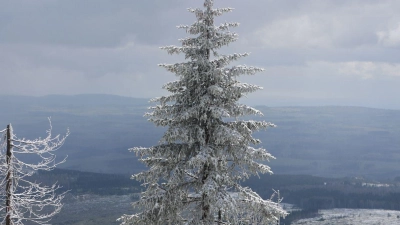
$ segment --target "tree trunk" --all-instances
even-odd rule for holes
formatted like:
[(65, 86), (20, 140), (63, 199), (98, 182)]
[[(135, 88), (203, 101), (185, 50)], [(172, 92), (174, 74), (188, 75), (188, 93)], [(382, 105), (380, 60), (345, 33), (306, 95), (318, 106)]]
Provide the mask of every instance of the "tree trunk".
[[(210, 214), (210, 206), (208, 202), (208, 198), (207, 194), (203, 193), (202, 198), (202, 220), (205, 221), (209, 220)], [(208, 178), (210, 170), (208, 163), (206, 163), (203, 168), (203, 174), (202, 183), (205, 184), (207, 178)], [(204, 124), (205, 138), (205, 146), (209, 145), (210, 133), (207, 122)], [(206, 49), (205, 55), (208, 62), (210, 60), (210, 56), (211, 50), (208, 46)], [(209, 26), (213, 25), (213, 22), (210, 17), (205, 18), (205, 23), (208, 27)], [(206, 34), (207, 40), (211, 40), (211, 35), (208, 28), (207, 27)], [(211, 10), (212, 10), (210, 5), (208, 5), (206, 10), (207, 14), (210, 14)], [(209, 115), (209, 111), (208, 111), (204, 113), (208, 114), (207, 115), (207, 120), (210, 118)], [(206, 82), (208, 86), (211, 80), (207, 80)], [(210, 76), (206, 78), (210, 79)]]
[[(210, 212), (210, 207), (208, 203), (205, 202), (209, 202), (208, 201), (207, 197), (208, 198), (207, 194), (203, 193), (202, 196), (202, 220), (205, 221), (208, 219)], [(204, 185), (208, 176), (209, 170), (208, 164), (205, 164), (203, 168), (203, 173), (202, 182)]]
[(12, 185), (12, 167), (11, 162), (12, 156), (11, 131), (11, 126), (7, 124), (7, 135), (6, 133), (7, 146), (6, 161), (8, 166), (8, 170), (6, 180), (7, 181), (6, 186), (6, 225), (12, 225), (11, 220), (11, 215), (12, 207), (11, 209)]

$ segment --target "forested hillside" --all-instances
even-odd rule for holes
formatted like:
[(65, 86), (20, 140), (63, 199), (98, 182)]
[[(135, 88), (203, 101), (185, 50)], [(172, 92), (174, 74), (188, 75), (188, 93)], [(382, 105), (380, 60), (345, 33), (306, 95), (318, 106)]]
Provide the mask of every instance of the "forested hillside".
[[(400, 210), (400, 178), (388, 180), (384, 183), (379, 183), (363, 178), (328, 178), (305, 175), (263, 175), (259, 178), (254, 177), (244, 183), (260, 194), (263, 198), (268, 199), (273, 194), (273, 189), (278, 190), (285, 203), (290, 203), (302, 208), (302, 211), (294, 211), (280, 224), (287, 224), (296, 219), (316, 216), (320, 209), (342, 208), (365, 209), (375, 209)], [(115, 220), (121, 213), (132, 213), (133, 208), (130, 206), (130, 202), (136, 199), (141, 189), (140, 183), (130, 179), (127, 175), (106, 174), (76, 171), (70, 170), (56, 169), (49, 172), (41, 172), (30, 178), (45, 184), (51, 184), (57, 181), (63, 187), (58, 191), (62, 192), (69, 189), (62, 212), (53, 218), (53, 224), (77, 225), (82, 224), (88, 225), (95, 224), (118, 224)]]

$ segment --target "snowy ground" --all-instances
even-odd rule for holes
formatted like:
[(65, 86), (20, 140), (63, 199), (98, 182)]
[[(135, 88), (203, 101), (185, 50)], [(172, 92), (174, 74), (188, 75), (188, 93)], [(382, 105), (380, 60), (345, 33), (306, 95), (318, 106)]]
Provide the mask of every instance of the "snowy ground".
[(333, 209), (329, 210), (319, 210), (320, 214), (318, 217), (300, 220), (291, 224), (296, 225), (338, 225), (336, 224), (345, 225), (360, 225), (358, 224), (367, 225), (396, 225), (400, 224), (400, 211), (383, 210), (371, 209)]

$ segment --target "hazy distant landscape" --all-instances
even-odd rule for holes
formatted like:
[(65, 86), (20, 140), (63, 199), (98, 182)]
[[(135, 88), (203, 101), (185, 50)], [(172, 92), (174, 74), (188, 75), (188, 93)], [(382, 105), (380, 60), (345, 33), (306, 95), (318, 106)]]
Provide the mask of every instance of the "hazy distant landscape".
[[(254, 135), (262, 140), (262, 145), (277, 158), (269, 163), (275, 174), (305, 174), (326, 177), (341, 177), (364, 176), (368, 178), (381, 179), (393, 178), (400, 175), (400, 126), (400, 111), (357, 107), (330, 106), (314, 107), (270, 107), (261, 105), (255, 107), (264, 113), (264, 117), (258, 117), (253, 119), (271, 121), (279, 127), (256, 133)], [(4, 106), (0, 112), (0, 122), (4, 128), (8, 123), (12, 123), (16, 134), (20, 137), (32, 138), (45, 135), (48, 125), (47, 117), (51, 117), (54, 130), (54, 134), (64, 134), (68, 127), (72, 133), (58, 153), (59, 157), (68, 155), (68, 160), (61, 168), (85, 171), (105, 173), (131, 174), (143, 169), (143, 165), (138, 162), (134, 154), (129, 152), (128, 148), (139, 146), (151, 146), (157, 144), (163, 133), (164, 128), (156, 127), (143, 116), (150, 104), (147, 99), (140, 99), (107, 95), (79, 95), (75, 96), (56, 96), (36, 97), (0, 96), (0, 104)]]
[[(294, 211), (280, 224), (287, 224), (302, 218), (297, 224), (320, 224), (324, 221), (353, 222), (366, 215), (371, 215), (369, 221), (384, 220), (389, 224), (398, 222), (397, 213), (390, 211), (381, 211), (373, 209), (400, 210), (400, 167), (398, 163), (400, 159), (400, 128), (395, 125), (400, 124), (400, 111), (357, 107), (330, 106), (316, 107), (269, 107), (261, 104), (255, 107), (264, 113), (264, 117), (248, 118), (274, 122), (278, 127), (254, 134), (262, 140), (263, 144), (277, 159), (268, 163), (276, 175), (264, 175), (259, 178), (253, 177), (244, 184), (260, 194), (263, 198), (269, 198), (274, 190), (279, 190), (284, 201), (302, 209), (302, 211)], [(132, 213), (130, 202), (134, 201), (142, 189), (139, 182), (129, 179), (130, 175), (145, 168), (127, 148), (138, 146), (151, 146), (157, 144), (165, 128), (156, 127), (142, 116), (150, 105), (147, 99), (139, 99), (107, 95), (78, 95), (76, 96), (54, 96), (38, 97), (0, 96), (0, 104), (7, 106), (0, 111), (0, 122), (4, 127), (11, 122), (18, 137), (34, 138), (45, 135), (48, 125), (47, 117), (51, 117), (53, 128), (53, 134), (65, 134), (67, 127), (72, 131), (66, 142), (58, 152), (59, 158), (68, 155), (68, 161), (52, 172), (40, 172), (31, 179), (50, 184), (58, 180), (64, 191), (69, 190), (63, 210), (53, 218), (53, 223), (66, 225), (117, 224), (116, 218), (125, 213)], [(329, 210), (334, 208), (370, 209), (357, 211)]]

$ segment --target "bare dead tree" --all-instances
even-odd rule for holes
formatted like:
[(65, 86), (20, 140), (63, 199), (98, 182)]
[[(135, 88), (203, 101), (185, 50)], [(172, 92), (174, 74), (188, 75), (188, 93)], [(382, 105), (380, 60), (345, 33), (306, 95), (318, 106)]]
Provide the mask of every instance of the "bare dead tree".
[[(43, 170), (48, 171), (53, 169), (58, 165), (65, 162), (66, 158), (57, 162), (54, 152), (60, 148), (69, 134), (68, 129), (65, 136), (58, 135), (52, 138), (52, 128), (50, 119), (50, 127), (47, 131), (47, 136), (44, 138), (40, 138), (32, 140), (18, 138), (13, 132), (11, 124), (5, 129), (0, 132), (4, 137), (1, 144), (0, 149), (0, 201), (5, 203), (5, 205), (0, 205), (0, 215), (3, 217), (2, 224), (11, 225), (22, 225), (26, 220), (38, 224), (48, 224), (52, 217), (60, 211), (63, 205), (61, 201), (64, 197), (66, 193), (56, 194), (56, 191), (61, 187), (56, 184), (48, 186), (26, 179), (39, 170)], [(28, 159), (25, 155), (35, 156)], [(36, 159), (34, 163), (31, 162), (32, 158)]]

